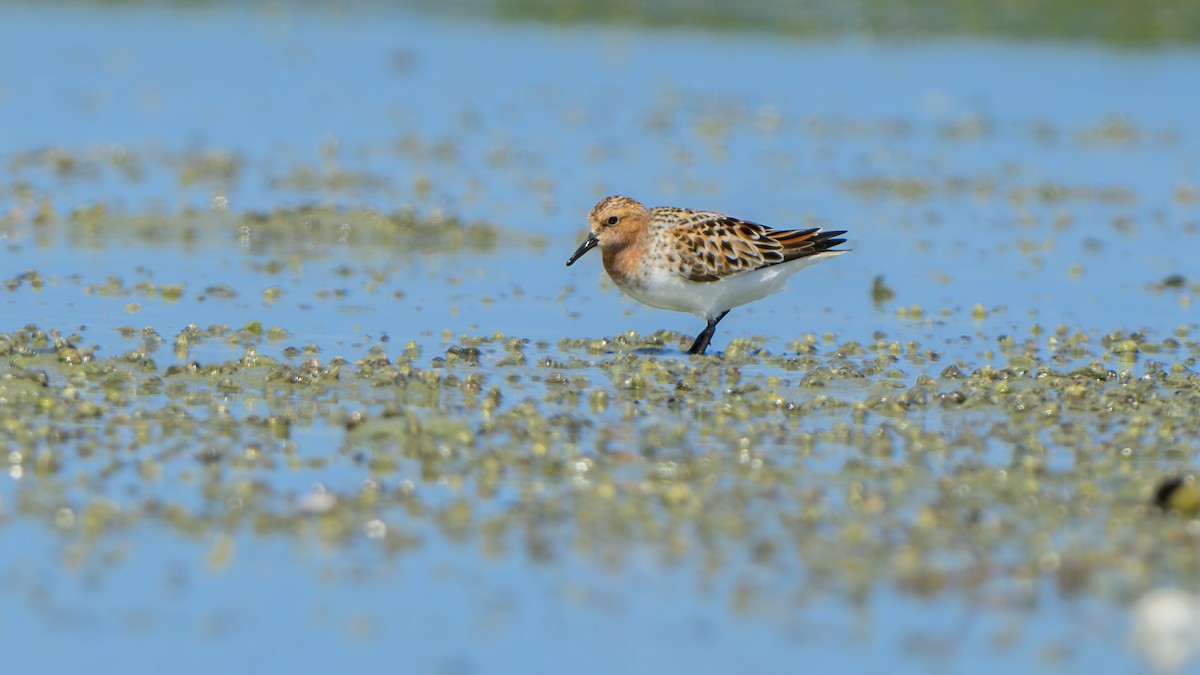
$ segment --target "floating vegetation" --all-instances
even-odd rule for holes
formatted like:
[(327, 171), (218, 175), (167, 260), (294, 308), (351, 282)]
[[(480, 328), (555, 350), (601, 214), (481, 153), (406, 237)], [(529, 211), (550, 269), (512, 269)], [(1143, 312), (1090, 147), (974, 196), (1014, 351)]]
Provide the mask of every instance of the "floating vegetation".
[(298, 248), (336, 244), (368, 246), (404, 253), (424, 253), (456, 250), (491, 251), (506, 237), (515, 243), (528, 245), (539, 241), (538, 237), (517, 233), (506, 233), (495, 224), (477, 221), (469, 222), (438, 213), (422, 215), (411, 209), (384, 212), (363, 208), (340, 208), (317, 205), (233, 215), (219, 211), (203, 212), (192, 211), (173, 215), (129, 215), (111, 212), (103, 203), (75, 208), (66, 220), (51, 219), (40, 223), (38, 245), (51, 246), (61, 237), (68, 244), (102, 249), (112, 242), (173, 243), (191, 245), (234, 242), (250, 250), (294, 250)]
[(880, 305), (894, 299), (896, 294), (894, 289), (885, 282), (883, 275), (878, 275), (872, 280), (871, 291), (871, 299), (874, 304)]
[[(353, 360), (290, 349), (281, 359), (259, 353), (263, 338), (286, 339), (286, 332), (253, 324), (242, 329), (189, 327), (172, 337), (150, 329), (126, 331), (143, 346), (105, 358), (76, 335), (32, 326), (0, 335), (0, 432), (15, 511), (6, 517), (51, 521), (63, 537), (94, 540), (150, 523), (195, 536), (239, 531), (320, 539), (333, 546), (376, 540), (394, 555), (421, 547), (426, 537), (445, 537), (498, 555), (515, 548), (539, 560), (572, 554), (617, 559), (628, 551), (652, 550), (665, 562), (699, 558), (714, 569), (748, 558), (779, 572), (802, 564), (807, 591), (861, 599), (879, 585), (921, 595), (965, 591), (1010, 594), (1038, 576), (1056, 579), (1062, 591), (1123, 595), (1146, 587), (1161, 573), (1182, 573), (1191, 557), (1162, 554), (1174, 545), (1190, 551), (1191, 535), (1152, 508), (1192, 513), (1183, 480), (1162, 485), (1161, 461), (1192, 458), (1200, 436), (1200, 375), (1180, 363), (1125, 361), (1153, 343), (1160, 359), (1193, 358), (1200, 344), (1115, 331), (1098, 340), (1059, 331), (1047, 351), (1003, 337), (995, 345), (1007, 364), (939, 363), (938, 353), (919, 344), (841, 342), (833, 335), (798, 343), (797, 353), (772, 354), (756, 340), (733, 341), (722, 356), (688, 358), (680, 352), (683, 334), (663, 333), (561, 341), (556, 347), (506, 336), (463, 336), (433, 354), (413, 344), (375, 345)], [(188, 361), (187, 344), (236, 336), (246, 345), (240, 358), (222, 362)], [(177, 358), (160, 363), (156, 345), (173, 341)]]
[(522, 20), (571, 22), (600, 21), (657, 27), (686, 25), (721, 30), (762, 30), (812, 36), (865, 34), (892, 38), (923, 37), (933, 35), (975, 35), (1005, 38), (1098, 41), (1129, 45), (1192, 44), (1200, 37), (1200, 21), (1188, 0), (1156, 0), (1136, 5), (1114, 0), (1086, 3), (1073, 0), (1058, 0), (1036, 4), (998, 3), (982, 7), (966, 0), (832, 1), (798, 4), (780, 0), (759, 0), (734, 4), (697, 4), (681, 0), (582, 2), (551, 2), (547, 0), (467, 0), (450, 5)]

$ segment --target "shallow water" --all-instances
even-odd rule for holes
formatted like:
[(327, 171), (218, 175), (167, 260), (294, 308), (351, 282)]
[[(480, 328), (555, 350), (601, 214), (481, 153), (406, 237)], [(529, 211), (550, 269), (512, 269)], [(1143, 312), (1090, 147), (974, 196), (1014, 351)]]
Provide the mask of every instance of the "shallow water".
[[(798, 664), (834, 671), (1129, 672), (1145, 666), (1128, 642), (1128, 605), (1155, 584), (1193, 585), (1191, 529), (1147, 507), (1156, 481), (1195, 463), (1195, 309), (1200, 168), (1196, 50), (930, 40), (922, 43), (484, 22), (403, 12), (5, 5), (0, 62), (30, 64), (0, 73), (0, 258), (6, 349), (0, 421), (9, 477), (0, 489), (0, 579), (12, 601), (0, 613), (14, 662), (48, 673), (110, 658), (133, 671), (338, 667), (402, 667), (424, 671), (584, 670), (793, 671)], [(719, 357), (690, 361), (678, 351), (702, 326), (697, 318), (644, 308), (618, 296), (592, 255), (566, 270), (591, 204), (608, 193), (724, 211), (772, 224), (811, 224), (848, 229), (853, 252), (796, 276), (789, 291), (729, 314), (713, 341)], [(871, 294), (877, 276), (892, 294)]]

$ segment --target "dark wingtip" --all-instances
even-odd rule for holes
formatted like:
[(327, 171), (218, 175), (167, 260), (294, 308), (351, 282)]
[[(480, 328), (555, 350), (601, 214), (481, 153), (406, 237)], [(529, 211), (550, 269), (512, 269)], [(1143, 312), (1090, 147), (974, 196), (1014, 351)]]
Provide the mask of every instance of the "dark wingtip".
[(776, 241), (784, 247), (783, 256), (775, 264), (826, 253), (843, 253), (848, 249), (834, 249), (848, 240), (840, 236), (846, 234), (846, 230), (835, 230), (823, 231), (816, 227), (803, 230), (796, 230), (787, 232), (775, 237)]
[(820, 252), (829, 251), (835, 247), (846, 243), (847, 239), (839, 236), (846, 234), (847, 230), (834, 230), (830, 231), (820, 231), (813, 240)]

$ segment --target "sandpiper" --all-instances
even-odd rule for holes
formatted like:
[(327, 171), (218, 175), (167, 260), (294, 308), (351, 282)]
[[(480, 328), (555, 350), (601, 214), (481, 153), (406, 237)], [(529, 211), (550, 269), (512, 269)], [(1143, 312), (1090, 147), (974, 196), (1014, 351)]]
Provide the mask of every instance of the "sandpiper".
[(590, 234), (565, 263), (569, 266), (597, 245), (601, 248), (604, 269), (621, 290), (642, 303), (659, 308), (692, 313), (705, 319), (707, 324), (688, 350), (688, 354), (704, 354), (717, 325), (732, 308), (757, 300), (781, 290), (790, 275), (818, 261), (846, 252), (832, 248), (845, 242), (844, 231), (824, 231), (818, 228), (781, 230), (718, 213), (671, 207), (648, 208), (627, 196), (611, 196), (599, 201), (589, 214)]

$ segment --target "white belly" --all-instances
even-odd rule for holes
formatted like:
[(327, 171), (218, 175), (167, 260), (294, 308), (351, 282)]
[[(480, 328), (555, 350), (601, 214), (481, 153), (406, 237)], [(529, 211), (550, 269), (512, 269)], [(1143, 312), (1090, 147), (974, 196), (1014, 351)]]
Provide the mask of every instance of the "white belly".
[(762, 298), (782, 290), (791, 275), (808, 266), (840, 252), (828, 252), (730, 276), (714, 282), (694, 282), (666, 269), (659, 269), (624, 283), (617, 284), (620, 289), (640, 302), (658, 308), (691, 313), (707, 320), (715, 317), (725, 311)]

